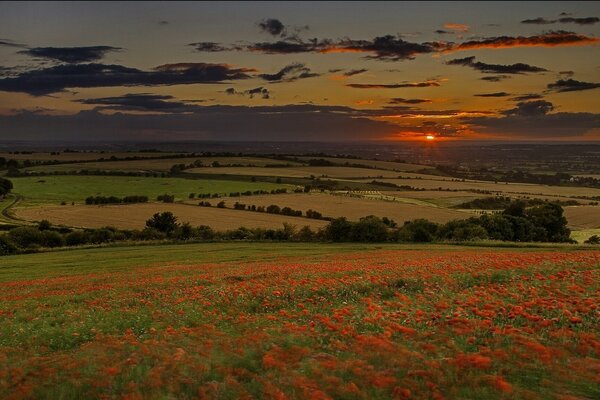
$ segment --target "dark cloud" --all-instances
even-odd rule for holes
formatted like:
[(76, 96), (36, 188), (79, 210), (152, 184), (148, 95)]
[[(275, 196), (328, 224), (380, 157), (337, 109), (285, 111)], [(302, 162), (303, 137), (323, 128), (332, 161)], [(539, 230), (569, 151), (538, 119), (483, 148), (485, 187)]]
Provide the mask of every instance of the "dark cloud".
[(566, 138), (581, 137), (600, 125), (600, 114), (586, 113), (550, 113), (555, 108), (551, 103), (544, 101), (519, 102), (516, 108), (502, 112), (500, 117), (485, 116), (481, 117), (463, 117), (461, 121), (472, 126), (472, 129), (484, 134), (498, 135), (510, 137), (519, 137), (541, 139), (562, 137)]
[(518, 102), (515, 108), (503, 111), (502, 114), (509, 116), (521, 116), (525, 117), (545, 115), (552, 111), (554, 108), (553, 104), (547, 101), (543, 100), (537, 100), (535, 101), (528, 101)]
[(559, 74), (564, 76), (571, 77), (574, 75), (574, 71), (560, 71)]
[(548, 47), (565, 46), (588, 45), (600, 42), (599, 38), (584, 35), (566, 31), (552, 31), (547, 33), (527, 37), (521, 36), (516, 37), (512, 36), (501, 36), (467, 41), (459, 44), (449, 45), (447, 50), (451, 51), (475, 49), (490, 48), (495, 49), (502, 48), (525, 47)]
[(495, 92), (493, 93), (488, 93), (476, 94), (473, 96), (482, 97), (505, 97), (510, 96), (510, 93), (504, 92)]
[(259, 87), (243, 91), (238, 91), (234, 88), (227, 88), (225, 91), (226, 94), (231, 95), (237, 95), (246, 96), (252, 99), (257, 96), (263, 99), (269, 99), (271, 94), (269, 90), (263, 87)]
[(387, 103), (392, 104), (416, 104), (427, 103), (431, 103), (432, 101), (428, 99), (413, 99), (397, 98), (393, 98)]
[(485, 73), (519, 74), (530, 72), (543, 72), (547, 71), (546, 69), (522, 63), (518, 63), (509, 65), (491, 64), (475, 61), (475, 56), (458, 59), (454, 59), (446, 62), (447, 65), (458, 65), (467, 66)]
[[(560, 18), (556, 20), (548, 20), (541, 17), (533, 19), (528, 19), (521, 21), (521, 23), (528, 24), (543, 24), (566, 23), (573, 23), (581, 25), (591, 25), (600, 22), (600, 18), (596, 17), (586, 17), (582, 18), (566, 17)], [(566, 15), (568, 14), (561, 13), (561, 15)]]
[(214, 42), (198, 42), (194, 43), (190, 43), (188, 46), (193, 46), (197, 52), (220, 52), (236, 50), (240, 50), (240, 48), (235, 46), (225, 46), (221, 44)]
[(530, 94), (525, 94), (513, 97), (509, 100), (517, 101), (521, 101), (536, 100), (541, 99), (544, 97), (543, 96), (539, 94), (532, 93)]
[(22, 92), (37, 96), (60, 92), (69, 88), (84, 88), (122, 86), (149, 86), (206, 83), (216, 83), (249, 78), (248, 73), (256, 70), (245, 68), (235, 68), (226, 64), (190, 63), (167, 64), (157, 67), (152, 71), (145, 71), (118, 65), (113, 65), (90, 63), (92, 64), (78, 64), (62, 65), (23, 72), (17, 76), (0, 79), (0, 91), (17, 92)]
[(435, 87), (440, 86), (439, 82), (435, 80), (430, 80), (422, 82), (411, 82), (392, 84), (348, 84), (344, 86), (353, 88), (364, 89), (386, 89), (405, 88), (428, 87)]
[(556, 22), (556, 20), (546, 20), (545, 18), (539, 17), (538, 18), (532, 19), (526, 19), (521, 21), (521, 23), (526, 24), (552, 24)]
[(485, 76), (480, 78), (480, 80), (483, 80), (491, 82), (498, 82), (511, 77), (507, 75), (495, 75), (493, 76)]
[(309, 78), (319, 76), (319, 74), (311, 72), (310, 68), (306, 67), (306, 65), (301, 63), (294, 63), (286, 66), (281, 69), (281, 70), (274, 74), (259, 74), (258, 77), (270, 82), (289, 82), (301, 79)]
[(5, 39), (0, 39), (0, 46), (12, 47), (19, 48), (27, 48), (27, 46), (23, 44), (17, 43), (11, 40)]
[(160, 25), (168, 25), (169, 23), (170, 22), (166, 20), (162, 20), (157, 23)]
[(121, 48), (109, 46), (88, 46), (84, 47), (36, 47), (18, 52), (32, 57), (48, 59), (68, 63), (80, 63), (97, 61), (103, 58), (107, 53), (122, 50)]
[(248, 45), (245, 49), (250, 51), (266, 53), (267, 54), (288, 54), (314, 52), (321, 52), (332, 44), (330, 41), (320, 41), (317, 39), (305, 40), (284, 40), (273, 42), (261, 42)]
[(106, 109), (122, 111), (140, 111), (163, 112), (177, 113), (186, 112), (190, 112), (198, 108), (197, 106), (188, 104), (181, 101), (174, 101), (175, 97), (168, 95), (159, 95), (143, 93), (141, 94), (126, 94), (122, 96), (76, 100), (76, 102), (89, 105), (97, 105), (99, 109)]
[(579, 91), (600, 88), (600, 83), (584, 82), (571, 79), (562, 80), (562, 79), (552, 83), (548, 84), (547, 87), (550, 91), (551, 90), (558, 92), (562, 92)]
[(444, 43), (438, 42), (415, 43), (406, 41), (399, 37), (395, 37), (391, 35), (377, 37), (372, 40), (359, 40), (345, 39), (331, 44), (325, 48), (321, 49), (320, 52), (325, 53), (342, 53), (346, 52), (367, 53), (371, 53), (368, 58), (381, 60), (392, 61), (413, 59), (417, 55), (437, 52), (444, 48)]
[(279, 36), (285, 33), (285, 26), (282, 22), (277, 19), (272, 18), (268, 18), (258, 23), (259, 28), (264, 32), (268, 33), (274, 36)]
[(343, 73), (343, 75), (348, 77), (351, 76), (357, 75), (368, 71), (368, 69), (354, 69)]
[(58, 141), (66, 140), (87, 141), (97, 141), (99, 137), (106, 141), (142, 141), (217, 140), (221, 141), (234, 140), (287, 141), (346, 141), (379, 139), (390, 136), (398, 131), (398, 127), (387, 122), (371, 120), (366, 113), (347, 107), (291, 104), (282, 106), (199, 106), (191, 113), (172, 113), (132, 114), (121, 112), (108, 115), (97, 110), (83, 111), (73, 115), (45, 115), (26, 113), (8, 116), (0, 114), (0, 124), (4, 133), (3, 139)]
[(454, 32), (452, 31), (450, 31), (438, 29), (438, 30), (433, 31), (438, 34), (454, 34)]

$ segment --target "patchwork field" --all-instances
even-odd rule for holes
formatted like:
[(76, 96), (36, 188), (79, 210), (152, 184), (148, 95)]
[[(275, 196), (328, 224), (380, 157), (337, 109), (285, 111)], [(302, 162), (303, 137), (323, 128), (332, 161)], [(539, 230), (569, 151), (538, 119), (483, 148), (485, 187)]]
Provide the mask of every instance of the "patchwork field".
[(180, 153), (146, 152), (101, 152), (95, 151), (93, 152), (58, 152), (61, 154), (52, 154), (49, 152), (38, 152), (30, 154), (15, 154), (4, 152), (0, 152), (0, 156), (6, 159), (23, 160), (50, 161), (64, 161), (95, 160), (103, 158), (108, 159), (112, 157), (122, 158), (131, 157), (145, 157), (149, 158), (179, 154)]
[(284, 221), (300, 227), (307, 225), (316, 228), (326, 225), (326, 221), (256, 212), (227, 209), (221, 209), (214, 207), (205, 207), (176, 203), (141, 203), (139, 204), (107, 205), (98, 206), (90, 205), (76, 205), (30, 207), (14, 209), (16, 217), (29, 221), (39, 221), (45, 219), (56, 225), (97, 228), (111, 226), (123, 229), (143, 229), (146, 221), (156, 213), (170, 211), (178, 218), (179, 222), (188, 222), (194, 226), (207, 225), (216, 230), (234, 229), (243, 226), (249, 228), (281, 228)]
[(121, 197), (131, 195), (146, 195), (151, 199), (155, 199), (157, 195), (166, 194), (175, 195), (176, 199), (187, 199), (190, 193), (218, 193), (227, 194), (233, 191), (260, 190), (269, 190), (291, 186), (261, 182), (241, 182), (226, 180), (195, 180), (179, 178), (124, 177), (118, 176), (44, 176), (42, 177), (31, 177), (11, 178), (14, 186), (13, 192), (20, 194), (24, 199), (22, 205), (59, 204), (63, 201), (68, 202), (83, 202), (87, 196), (114, 196)]
[(252, 243), (121, 247), (0, 257), (0, 397), (6, 399), (165, 398), (250, 399), (390, 399), (595, 399), (599, 398), (600, 332), (600, 272), (598, 251), (495, 249), (430, 246), (385, 246)]

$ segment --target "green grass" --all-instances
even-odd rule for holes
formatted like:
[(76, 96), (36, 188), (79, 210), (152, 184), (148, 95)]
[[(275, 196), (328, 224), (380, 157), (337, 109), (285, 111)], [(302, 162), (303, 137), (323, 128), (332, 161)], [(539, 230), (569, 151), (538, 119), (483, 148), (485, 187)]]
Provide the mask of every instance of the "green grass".
[(587, 229), (583, 230), (575, 230), (571, 232), (571, 238), (575, 240), (579, 243), (584, 243), (584, 241), (588, 239), (592, 236), (595, 235), (599, 235), (600, 237), (600, 229)]
[(246, 182), (226, 180), (198, 180), (178, 178), (124, 177), (116, 176), (45, 176), (41, 177), (30, 177), (10, 178), (14, 186), (13, 192), (23, 195), (24, 201), (20, 205), (26, 206), (48, 204), (59, 204), (63, 201), (68, 202), (83, 202), (87, 196), (113, 196), (122, 197), (130, 195), (146, 195), (152, 200), (161, 194), (174, 194), (177, 200), (186, 199), (190, 193), (226, 193), (251, 190), (271, 190), (277, 188), (285, 187), (284, 185), (265, 182)]

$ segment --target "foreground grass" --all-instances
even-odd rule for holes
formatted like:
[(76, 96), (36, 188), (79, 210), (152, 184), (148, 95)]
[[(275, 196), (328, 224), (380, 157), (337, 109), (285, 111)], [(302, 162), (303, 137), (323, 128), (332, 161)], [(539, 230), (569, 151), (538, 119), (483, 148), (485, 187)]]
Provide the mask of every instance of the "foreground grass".
[(68, 202), (82, 202), (89, 196), (113, 196), (122, 197), (130, 195), (147, 195), (151, 200), (162, 194), (174, 194), (177, 200), (187, 199), (190, 193), (226, 193), (251, 190), (270, 190), (287, 186), (273, 183), (223, 180), (196, 180), (180, 178), (127, 177), (115, 176), (43, 176), (41, 177), (28, 177), (10, 178), (14, 186), (13, 192), (22, 195), (24, 199), (23, 205), (59, 204), (63, 201)]
[(572, 251), (567, 248), (539, 249), (468, 248), (455, 246), (327, 244), (211, 243), (205, 244), (123, 247), (61, 251), (0, 258), (0, 398), (72, 399), (89, 398), (342, 399), (596, 399), (600, 394), (597, 380), (600, 369), (600, 251)]

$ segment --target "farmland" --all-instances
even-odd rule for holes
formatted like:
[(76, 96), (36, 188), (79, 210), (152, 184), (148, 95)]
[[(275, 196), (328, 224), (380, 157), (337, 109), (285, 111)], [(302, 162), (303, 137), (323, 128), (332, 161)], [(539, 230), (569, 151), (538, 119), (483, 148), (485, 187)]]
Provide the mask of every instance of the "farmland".
[(278, 244), (206, 244), (78, 249), (0, 258), (0, 398), (23, 398), (274, 398), (321, 399), (334, 398), (379, 399), (480, 398), (499, 399), (598, 398), (599, 348), (599, 251), (556, 249), (481, 249), (441, 246)]
[(145, 195), (153, 199), (162, 194), (172, 194), (177, 199), (187, 199), (190, 193), (219, 193), (226, 194), (232, 191), (261, 190), (268, 190), (285, 187), (284, 185), (261, 182), (244, 182), (212, 180), (190, 180), (178, 178), (124, 177), (118, 176), (46, 176), (42, 177), (32, 177), (12, 178), (15, 192), (21, 194), (25, 199), (23, 205), (59, 204), (63, 201), (68, 202), (83, 202), (87, 196), (103, 195), (124, 196), (136, 194)]
[(194, 226), (205, 225), (209, 226), (216, 230), (234, 229), (242, 226), (256, 228), (280, 228), (285, 221), (299, 227), (307, 225), (313, 228), (323, 227), (327, 222), (312, 219), (255, 212), (215, 208), (217, 207), (202, 207), (187, 204), (173, 203), (145, 203), (143, 204), (113, 205), (94, 206), (86, 205), (47, 206), (20, 208), (15, 211), (16, 216), (30, 221), (51, 220), (54, 224), (77, 227), (89, 227), (98, 228), (106, 226), (111, 226), (122, 229), (143, 229), (146, 222), (153, 214), (168, 211), (173, 212), (182, 223), (189, 222)]

